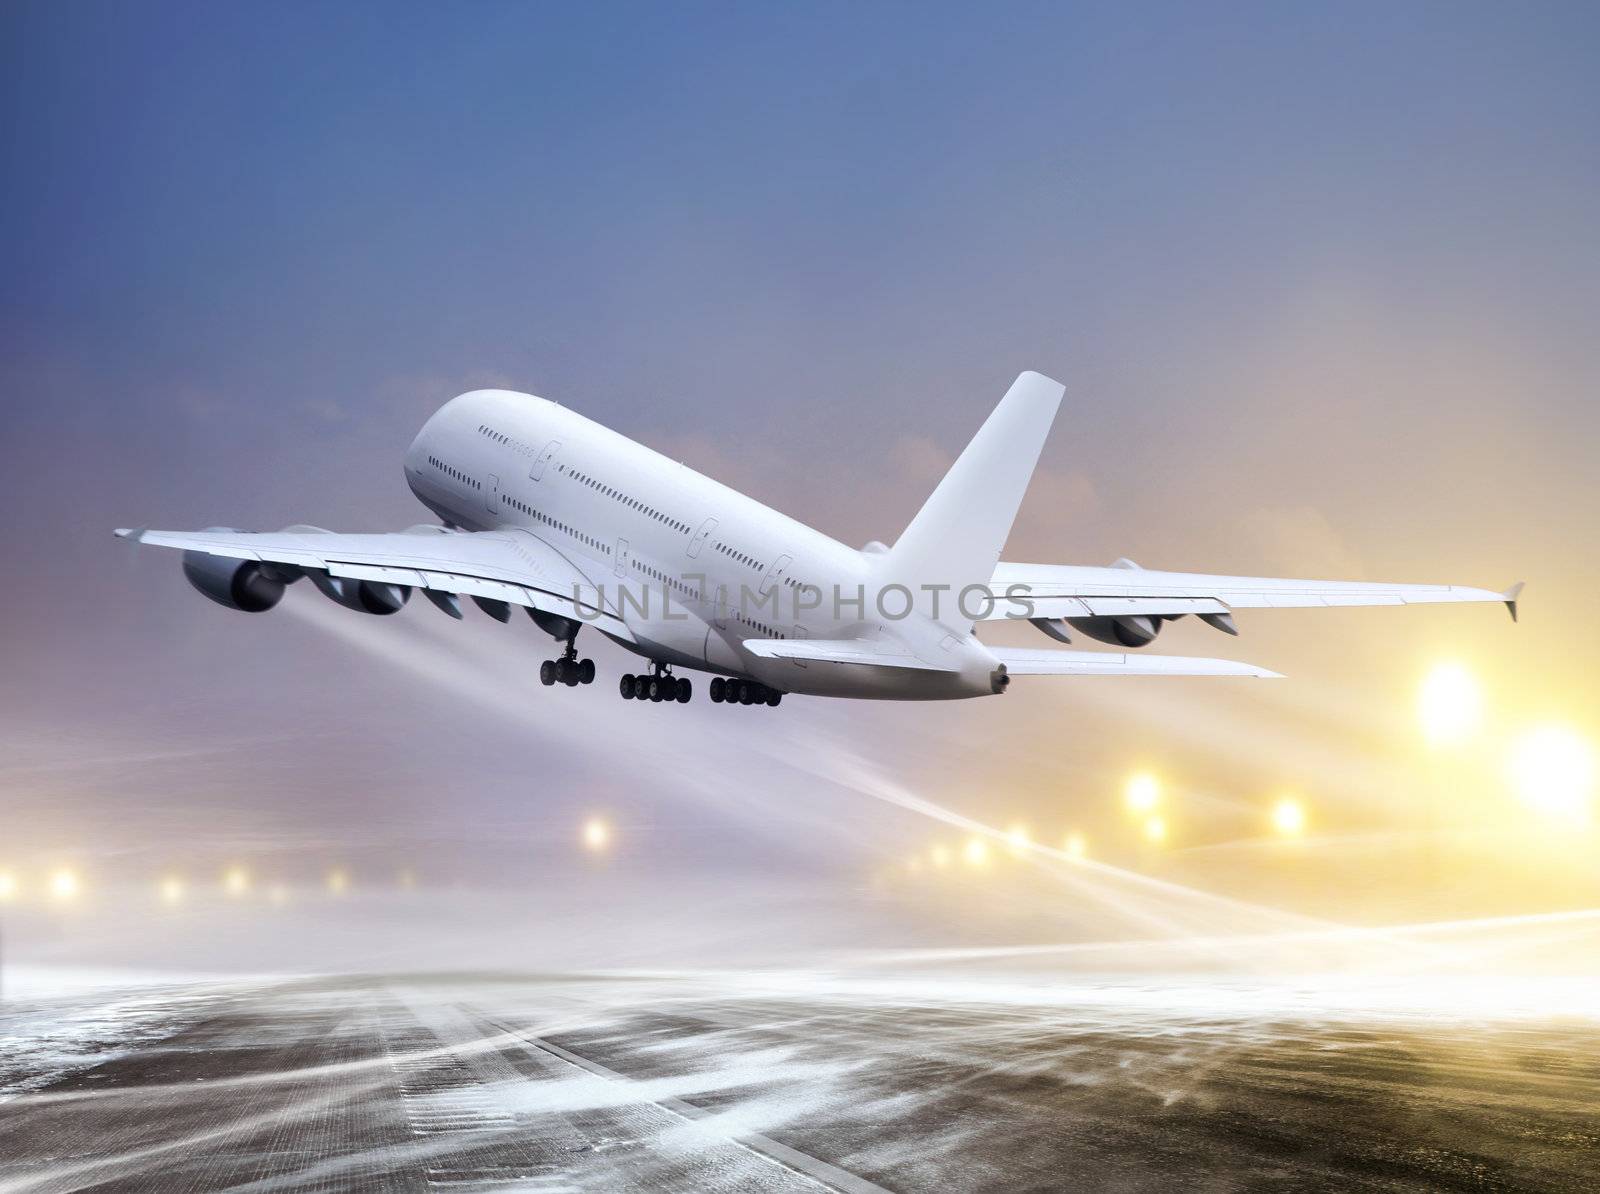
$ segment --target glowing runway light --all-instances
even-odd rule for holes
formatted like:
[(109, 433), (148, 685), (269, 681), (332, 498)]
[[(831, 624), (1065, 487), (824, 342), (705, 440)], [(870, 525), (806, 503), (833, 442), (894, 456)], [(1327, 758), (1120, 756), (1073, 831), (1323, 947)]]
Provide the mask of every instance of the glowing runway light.
[(1595, 757), (1591, 745), (1577, 732), (1562, 726), (1543, 726), (1527, 731), (1514, 743), (1507, 765), (1508, 777), (1518, 797), (1531, 808), (1550, 817), (1587, 824), (1592, 814), (1591, 804), (1595, 782)]
[(343, 895), (349, 887), (349, 875), (343, 868), (334, 868), (327, 874), (327, 886), (330, 893), (336, 895)]
[(1291, 797), (1283, 797), (1278, 800), (1272, 810), (1271, 821), (1274, 832), (1284, 837), (1299, 837), (1304, 833), (1307, 819), (1304, 807), (1299, 801)]
[(1165, 819), (1158, 815), (1152, 815), (1145, 820), (1144, 827), (1144, 835), (1151, 843), (1160, 844), (1166, 840), (1168, 831)]
[(583, 825), (582, 838), (584, 847), (593, 852), (598, 852), (606, 849), (610, 841), (610, 830), (606, 822), (599, 818), (591, 818)]
[(1073, 832), (1067, 835), (1064, 845), (1064, 851), (1072, 861), (1081, 861), (1087, 857), (1087, 845), (1085, 837), (1081, 833)]
[(185, 893), (185, 886), (182, 880), (175, 876), (168, 876), (162, 880), (158, 886), (158, 896), (165, 905), (175, 905), (181, 902)]
[(1130, 778), (1125, 788), (1124, 798), (1127, 808), (1135, 814), (1149, 814), (1160, 804), (1161, 790), (1159, 781), (1150, 773), (1139, 773)]
[(241, 897), (248, 892), (250, 885), (250, 877), (248, 871), (241, 866), (232, 866), (225, 871), (223, 877), (223, 887), (226, 894), (232, 897)]
[(1467, 668), (1455, 661), (1436, 664), (1426, 675), (1419, 689), (1417, 706), (1419, 719), (1426, 740), (1433, 746), (1455, 745), (1464, 741), (1481, 725), (1483, 708), (1482, 692), (1477, 680)]
[(1029, 846), (1030, 839), (1027, 827), (1018, 823), (1011, 826), (1007, 834), (1007, 843), (1012, 852), (1021, 852)]
[(52, 873), (49, 880), (49, 891), (52, 897), (59, 900), (71, 900), (78, 894), (80, 886), (77, 875), (71, 870), (67, 868), (60, 868)]
[(17, 895), (18, 889), (18, 883), (15, 875), (8, 871), (0, 871), (0, 902), (9, 901)]
[(968, 840), (963, 850), (963, 859), (969, 866), (980, 867), (987, 863), (989, 855), (988, 845), (982, 838), (974, 837)]

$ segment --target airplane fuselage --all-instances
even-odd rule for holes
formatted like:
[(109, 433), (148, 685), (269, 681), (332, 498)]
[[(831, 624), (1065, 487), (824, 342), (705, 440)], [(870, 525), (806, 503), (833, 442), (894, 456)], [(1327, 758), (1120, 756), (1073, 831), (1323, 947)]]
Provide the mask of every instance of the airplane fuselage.
[[(414, 495), (448, 525), (467, 531), (527, 531), (555, 547), (620, 614), (637, 641), (621, 645), (659, 663), (757, 679), (777, 691), (839, 696), (932, 699), (989, 695), (1004, 688), (993, 679), (999, 664), (970, 631), (913, 615), (885, 625), (876, 608), (881, 551), (855, 549), (550, 400), (511, 391), (481, 390), (453, 398), (428, 420), (405, 455), (405, 476)], [(740, 646), (750, 639), (854, 637), (868, 626), (924, 649), (932, 647), (959, 666), (952, 671), (920, 671), (760, 658)]]

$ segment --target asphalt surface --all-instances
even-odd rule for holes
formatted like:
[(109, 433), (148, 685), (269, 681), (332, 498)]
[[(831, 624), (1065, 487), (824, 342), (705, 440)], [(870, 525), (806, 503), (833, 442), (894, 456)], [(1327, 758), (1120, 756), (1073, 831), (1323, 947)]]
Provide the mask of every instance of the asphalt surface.
[(1120, 1002), (1114, 989), (1085, 1003), (937, 997), (846, 984), (772, 990), (748, 978), (465, 976), (314, 981), (147, 996), (127, 1018), (99, 1021), (94, 1039), (28, 1052), (43, 1019), (0, 1007), (0, 1037), (9, 1041), (0, 1088), (0, 1191), (847, 1190), (1579, 1190), (1600, 1188), (1600, 1052), (1590, 1020), (1495, 1023), (1255, 1018)]

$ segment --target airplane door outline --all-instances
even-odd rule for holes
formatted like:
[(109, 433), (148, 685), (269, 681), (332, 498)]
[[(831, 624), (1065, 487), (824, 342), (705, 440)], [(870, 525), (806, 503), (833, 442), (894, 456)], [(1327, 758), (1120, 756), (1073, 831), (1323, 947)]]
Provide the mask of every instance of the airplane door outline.
[(541, 481), (547, 465), (553, 458), (562, 445), (560, 440), (552, 440), (542, 449), (530, 467), (529, 478), (534, 481)]
[(620, 577), (625, 577), (630, 559), (630, 548), (628, 540), (624, 538), (620, 538), (616, 541), (614, 574)]
[(688, 545), (686, 550), (689, 557), (694, 558), (698, 556), (703, 546), (717, 526), (719, 521), (714, 517), (706, 519), (701, 525)]
[(500, 483), (498, 474), (487, 474), (486, 500), (486, 508), (491, 512), (498, 513), (500, 509)]
[(789, 566), (794, 562), (791, 555), (786, 554), (779, 557), (762, 580), (758, 594), (764, 597), (778, 581), (782, 579), (786, 573)]

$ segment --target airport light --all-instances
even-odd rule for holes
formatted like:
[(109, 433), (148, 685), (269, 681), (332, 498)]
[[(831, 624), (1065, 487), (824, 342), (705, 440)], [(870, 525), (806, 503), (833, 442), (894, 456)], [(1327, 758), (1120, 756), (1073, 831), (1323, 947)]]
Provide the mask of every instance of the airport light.
[(1030, 843), (1030, 837), (1027, 827), (1021, 823), (1014, 823), (1009, 829), (1006, 836), (1007, 843), (1012, 853), (1020, 853), (1026, 849)]
[(989, 856), (989, 848), (987, 843), (983, 838), (974, 836), (967, 841), (963, 849), (963, 858), (967, 865), (974, 867), (981, 867), (987, 864)]
[(1142, 815), (1152, 813), (1161, 801), (1161, 785), (1155, 776), (1146, 772), (1134, 774), (1127, 782), (1124, 793), (1125, 804), (1132, 813)]
[(183, 880), (176, 876), (169, 876), (162, 879), (158, 886), (158, 894), (161, 901), (165, 904), (171, 906), (179, 904), (183, 900), (185, 893), (185, 886)]
[(223, 877), (223, 889), (228, 896), (236, 898), (244, 896), (250, 888), (250, 874), (243, 866), (232, 866), (225, 871)]
[(49, 878), (48, 889), (51, 896), (59, 901), (68, 901), (76, 897), (80, 888), (79, 880), (75, 872), (68, 868), (62, 867), (52, 872)]
[(1476, 678), (1465, 666), (1457, 662), (1450, 661), (1436, 664), (1428, 671), (1418, 690), (1417, 709), (1420, 724), (1425, 738), (1430, 745), (1437, 747), (1461, 744), (1482, 724), (1483, 698), (1481, 688)]
[(1165, 818), (1159, 815), (1152, 815), (1146, 818), (1143, 828), (1144, 834), (1147, 840), (1156, 845), (1162, 844), (1167, 839), (1168, 829)]
[(326, 880), (328, 891), (334, 895), (343, 895), (349, 887), (349, 874), (342, 868), (335, 867), (328, 872)]
[(1527, 730), (1514, 742), (1507, 763), (1507, 775), (1516, 794), (1529, 807), (1549, 817), (1569, 822), (1588, 823), (1592, 815), (1592, 800), (1595, 783), (1595, 756), (1591, 744), (1575, 731), (1565, 726), (1547, 725)]
[(9, 871), (0, 871), (0, 902), (8, 902), (16, 897), (19, 889), (19, 885), (15, 875)]
[(1307, 818), (1305, 809), (1302, 803), (1293, 797), (1286, 796), (1279, 799), (1272, 808), (1271, 817), (1272, 828), (1278, 835), (1287, 838), (1297, 838), (1305, 832)]
[(1083, 861), (1087, 856), (1087, 841), (1082, 833), (1074, 831), (1068, 834), (1064, 843), (1064, 851), (1071, 861)]
[(582, 830), (582, 839), (584, 847), (592, 852), (601, 852), (609, 846), (611, 836), (609, 827), (603, 819), (594, 816), (586, 821)]

